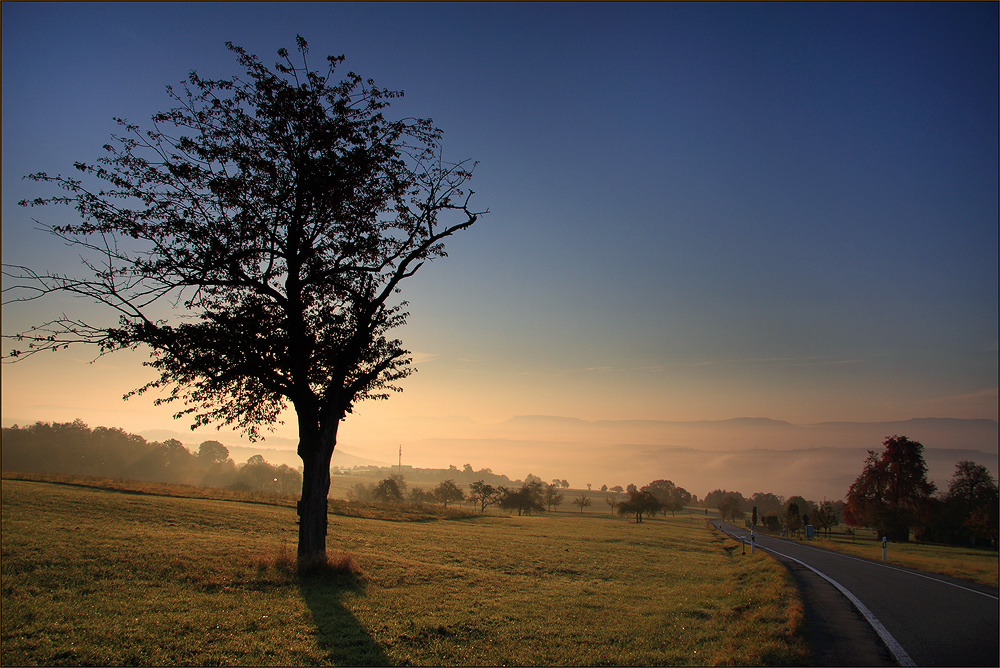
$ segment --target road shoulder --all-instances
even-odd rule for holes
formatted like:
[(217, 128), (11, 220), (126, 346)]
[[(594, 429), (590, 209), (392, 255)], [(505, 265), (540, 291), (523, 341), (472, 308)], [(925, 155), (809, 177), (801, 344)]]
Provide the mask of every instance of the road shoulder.
[(897, 665), (891, 653), (871, 626), (849, 600), (831, 584), (808, 568), (796, 562), (771, 554), (788, 569), (802, 595), (806, 616), (807, 634), (812, 653), (809, 666), (893, 666)]

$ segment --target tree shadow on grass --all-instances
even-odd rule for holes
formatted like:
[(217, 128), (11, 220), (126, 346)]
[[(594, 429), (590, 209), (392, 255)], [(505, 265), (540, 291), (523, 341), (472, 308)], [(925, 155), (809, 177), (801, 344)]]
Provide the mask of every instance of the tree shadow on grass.
[(304, 600), (312, 615), (316, 628), (317, 645), (326, 653), (326, 658), (332, 665), (345, 666), (385, 666), (393, 663), (383, 649), (354, 616), (343, 604), (343, 596), (348, 593), (363, 594), (364, 587), (359, 577), (351, 573), (334, 574), (305, 574), (299, 577), (299, 587)]

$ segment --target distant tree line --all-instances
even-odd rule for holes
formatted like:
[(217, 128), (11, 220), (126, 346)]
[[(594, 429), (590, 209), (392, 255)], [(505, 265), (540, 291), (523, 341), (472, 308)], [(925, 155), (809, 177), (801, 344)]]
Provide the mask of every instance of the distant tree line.
[(704, 502), (705, 508), (715, 508), (723, 520), (733, 521), (748, 520), (757, 530), (777, 534), (784, 532), (792, 534), (803, 529), (806, 524), (810, 524), (820, 531), (829, 534), (834, 527), (839, 525), (843, 518), (844, 502), (825, 500), (819, 503), (799, 496), (786, 497), (767, 492), (754, 493), (750, 498), (745, 498), (740, 492), (717, 489), (706, 495)]
[[(412, 483), (426, 485), (435, 485), (449, 479), (463, 487), (478, 480), (484, 480), (493, 485), (504, 485), (508, 486), (521, 484), (521, 480), (512, 480), (506, 475), (494, 473), (490, 468), (475, 470), (470, 464), (466, 464), (460, 469), (454, 465), (450, 465), (447, 469), (416, 468), (409, 466), (378, 466), (372, 465), (356, 466), (351, 469), (342, 469), (336, 466), (330, 468), (333, 473), (363, 474), (370, 477), (383, 480), (395, 476), (402, 476)], [(528, 478), (535, 478), (529, 473)]]
[(302, 477), (299, 471), (286, 465), (273, 466), (260, 455), (251, 456), (245, 463), (237, 464), (229, 456), (229, 450), (222, 444), (213, 440), (202, 442), (195, 454), (176, 439), (148, 442), (143, 437), (115, 428), (98, 427), (91, 429), (79, 419), (71, 423), (37, 423), (27, 427), (3, 428), (0, 438), (0, 469), (7, 471), (78, 475), (224, 488), (247, 491), (294, 494), (301, 489)]

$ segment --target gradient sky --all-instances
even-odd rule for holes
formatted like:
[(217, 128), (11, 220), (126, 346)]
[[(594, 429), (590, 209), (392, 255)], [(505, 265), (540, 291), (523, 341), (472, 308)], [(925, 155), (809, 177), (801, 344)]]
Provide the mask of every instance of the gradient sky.
[[(73, 161), (97, 158), (120, 116), (141, 124), (170, 104), (163, 87), (180, 82), (192, 68), (210, 77), (232, 75), (238, 67), (223, 43), (230, 39), (270, 63), (302, 33), (317, 65), (328, 54), (346, 54), (345, 68), (407, 93), (392, 113), (432, 118), (444, 131), (446, 159), (477, 159), (474, 203), (492, 213), (449, 243), (449, 257), (427, 266), (404, 289), (412, 317), (401, 333), (420, 369), (391, 401), (365, 406), (345, 426), (342, 442), (358, 445), (387, 422), (458, 416), (489, 424), (527, 413), (599, 419), (709, 420), (758, 415), (793, 422), (901, 420), (927, 416), (998, 419), (998, 4), (904, 3), (646, 4), (2, 3), (2, 261), (72, 272), (76, 255), (35, 230), (30, 215), (51, 223), (67, 211), (17, 208), (15, 202), (40, 190), (19, 177), (35, 171), (68, 172)], [(138, 355), (120, 354), (89, 365), (93, 353), (80, 349), (3, 367), (3, 423), (73, 419), (134, 429), (185, 429), (143, 398), (122, 404), (120, 395), (150, 378)], [(4, 333), (41, 317), (34, 308), (4, 307)], [(84, 308), (80, 303), (53, 301), (48, 312)], [(446, 437), (440, 422), (413, 437)]]

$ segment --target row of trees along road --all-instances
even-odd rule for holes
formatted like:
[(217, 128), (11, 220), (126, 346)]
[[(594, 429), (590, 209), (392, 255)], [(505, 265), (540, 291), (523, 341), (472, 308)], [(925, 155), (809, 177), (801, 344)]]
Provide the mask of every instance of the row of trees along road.
[(201, 443), (196, 455), (174, 438), (159, 442), (148, 442), (142, 437), (114, 428), (98, 427), (91, 429), (79, 419), (71, 423), (39, 423), (26, 427), (3, 428), (0, 440), (0, 466), (4, 472), (27, 472), (78, 475), (224, 488), (246, 491), (293, 494), (301, 487), (302, 477), (300, 472), (286, 465), (272, 466), (260, 454), (251, 456), (246, 463), (236, 464), (223, 444), (212, 440)]
[(883, 441), (883, 453), (869, 451), (862, 472), (849, 489), (844, 515), (849, 525), (871, 527), (877, 534), (895, 541), (908, 541), (913, 529), (918, 540), (959, 544), (997, 544), (1000, 525), (1000, 489), (987, 468), (969, 460), (959, 461), (945, 493), (935, 496), (936, 486), (926, 478), (927, 468), (923, 458), (923, 445), (904, 436), (892, 436)]
[(841, 521), (844, 505), (843, 501), (824, 500), (818, 504), (797, 495), (787, 498), (771, 493), (758, 492), (746, 499), (741, 493), (716, 489), (705, 496), (704, 506), (717, 508), (721, 519), (732, 521), (743, 520), (749, 512), (751, 525), (776, 534), (782, 531), (793, 532), (803, 528), (806, 521), (828, 534)]
[(240, 47), (227, 43), (243, 73), (216, 80), (191, 72), (180, 88), (166, 87), (174, 108), (154, 115), (149, 130), (117, 118), (124, 134), (112, 136), (97, 164), (75, 162), (76, 176), (33, 174), (28, 178), (55, 187), (56, 195), (20, 202), (22, 206), (67, 205), (79, 215), (81, 222), (51, 225), (47, 230), (85, 256), (79, 276), (3, 264), (5, 305), (62, 293), (84, 298), (104, 309), (81, 319), (63, 315), (4, 337), (18, 343), (6, 358), (15, 360), (81, 343), (95, 345), (100, 353), (146, 347), (159, 377), (131, 394), (162, 390), (158, 403), (180, 403), (175, 417), (239, 428), (253, 439), (275, 424), (288, 404), (295, 410), (303, 470), (297, 557), (303, 562), (325, 562), (330, 464), (340, 424), (361, 400), (387, 398), (411, 372), (412, 355), (390, 332), (407, 321), (406, 302), (396, 297), (403, 283), (431, 260), (445, 256), (444, 240), (474, 224), (482, 214), (469, 208), (471, 165), (442, 160), (441, 133), (428, 119), (389, 120), (385, 109), (403, 93), (384, 89), (350, 71), (339, 83), (334, 75), (344, 56), (328, 57), (322, 70), (309, 68), (307, 40), (297, 36), (298, 66), (282, 48), (272, 69)]

